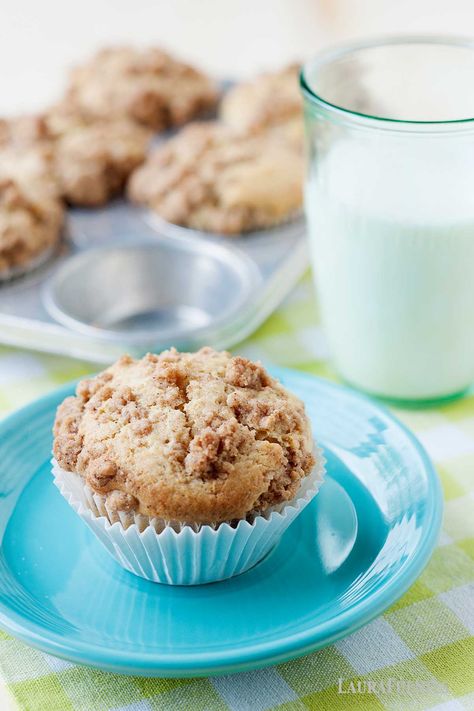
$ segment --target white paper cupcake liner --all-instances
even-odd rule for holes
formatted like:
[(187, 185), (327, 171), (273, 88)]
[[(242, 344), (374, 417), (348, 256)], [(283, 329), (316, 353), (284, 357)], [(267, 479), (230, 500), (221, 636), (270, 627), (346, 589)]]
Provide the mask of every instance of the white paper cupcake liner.
[(53, 460), (54, 482), (62, 495), (84, 521), (119, 564), (131, 572), (150, 581), (174, 585), (193, 585), (219, 581), (239, 574), (251, 568), (268, 554), (290, 525), (317, 493), (323, 481), (325, 460), (321, 451), (316, 447), (315, 454), (317, 462), (312, 472), (304, 479), (296, 497), (248, 520), (240, 520), (236, 526), (226, 522), (214, 526), (208, 525), (194, 526), (164, 521), (133, 513), (117, 513), (107, 509), (105, 497), (94, 493), (78, 474), (65, 471)]

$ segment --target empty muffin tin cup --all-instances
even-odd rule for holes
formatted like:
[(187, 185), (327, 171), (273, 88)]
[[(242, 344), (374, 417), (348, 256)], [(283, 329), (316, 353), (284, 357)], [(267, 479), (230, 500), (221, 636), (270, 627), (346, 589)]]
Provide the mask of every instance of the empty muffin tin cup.
[(46, 307), (55, 320), (74, 330), (108, 340), (119, 341), (126, 336), (127, 341), (152, 346), (154, 341), (182, 347), (189, 341), (196, 342), (198, 335), (209, 338), (237, 312), (248, 299), (261, 277), (254, 263), (237, 249), (216, 245), (204, 245), (193, 240), (164, 238), (156, 243), (130, 244), (101, 248), (78, 254), (63, 264), (45, 286), (43, 296)]

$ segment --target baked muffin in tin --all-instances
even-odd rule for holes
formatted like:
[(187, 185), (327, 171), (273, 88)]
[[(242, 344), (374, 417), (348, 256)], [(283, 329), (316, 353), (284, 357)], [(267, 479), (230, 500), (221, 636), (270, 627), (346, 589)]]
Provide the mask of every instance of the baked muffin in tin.
[(204, 231), (233, 235), (268, 228), (294, 218), (300, 211), (302, 203), (303, 158), (293, 146), (269, 133), (254, 135), (240, 133), (218, 122), (193, 123), (180, 131), (177, 135), (155, 150), (141, 167), (132, 173), (127, 192), (131, 200), (147, 206), (169, 222)]
[(71, 72), (67, 94), (68, 98), (82, 111), (90, 116), (101, 119), (124, 117), (146, 126), (158, 132), (184, 123), (215, 106), (218, 95), (216, 84), (201, 71), (179, 60), (157, 47), (142, 49), (126, 46), (116, 46), (102, 49), (89, 60), (78, 66)]

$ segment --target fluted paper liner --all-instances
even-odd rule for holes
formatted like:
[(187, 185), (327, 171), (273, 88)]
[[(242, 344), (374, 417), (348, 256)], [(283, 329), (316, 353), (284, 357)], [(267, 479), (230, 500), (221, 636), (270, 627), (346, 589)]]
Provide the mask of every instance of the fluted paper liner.
[(54, 482), (62, 495), (84, 521), (119, 564), (131, 572), (150, 581), (175, 585), (190, 585), (208, 583), (225, 579), (241, 573), (252, 567), (269, 553), (288, 527), (317, 493), (323, 481), (325, 461), (321, 450), (315, 448), (316, 464), (311, 473), (303, 479), (297, 495), (291, 500), (274, 507), (261, 514), (239, 521), (237, 525), (226, 522), (215, 525), (192, 525), (169, 522), (131, 512), (115, 512), (108, 509), (105, 497), (94, 492), (89, 488), (80, 475), (61, 469), (55, 460), (52, 461)]

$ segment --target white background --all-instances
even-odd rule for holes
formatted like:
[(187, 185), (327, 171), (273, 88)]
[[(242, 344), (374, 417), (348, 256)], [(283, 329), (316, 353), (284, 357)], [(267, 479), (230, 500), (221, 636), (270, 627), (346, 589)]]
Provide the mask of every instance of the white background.
[(58, 94), (61, 88), (66, 67), (102, 44), (113, 42), (154, 43), (161, 44), (219, 76), (237, 77), (280, 64), (292, 59), (309, 57), (323, 47), (342, 40), (403, 31), (442, 32), (474, 35), (474, 3), (470, 0), (76, 0), (0, 0), (0, 114), (13, 113), (39, 108)]

